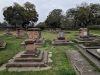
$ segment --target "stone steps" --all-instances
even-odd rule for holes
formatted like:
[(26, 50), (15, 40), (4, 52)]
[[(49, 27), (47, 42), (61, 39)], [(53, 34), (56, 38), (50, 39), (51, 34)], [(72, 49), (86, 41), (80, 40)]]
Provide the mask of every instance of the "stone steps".
[(14, 60), (16, 62), (41, 62), (44, 56), (43, 57), (44, 53), (43, 50), (39, 55), (38, 57), (33, 57), (35, 56), (29, 57), (31, 55), (28, 55), (28, 57), (24, 57), (23, 59), (23, 57), (19, 57)]
[(87, 49), (86, 51), (92, 55), (99, 60), (100, 60), (100, 56), (97, 52), (96, 49)]
[(80, 47), (83, 49), (99, 49), (100, 47), (100, 46), (91, 46), (91, 47), (83, 45), (84, 44), (79, 44), (79, 48)]
[(91, 54), (88, 52), (87, 51), (87, 50), (82, 48), (78, 46), (76, 47), (80, 49), (78, 50), (90, 61), (98, 68), (100, 69), (100, 60), (99, 60)]
[(46, 67), (48, 62), (48, 52), (44, 52), (42, 61), (38, 62), (37, 61), (29, 62), (24, 61), (23, 63), (22, 61), (18, 62), (14, 61), (14, 60), (10, 62), (6, 65), (7, 68), (14, 67)]
[(51, 43), (54, 45), (61, 45), (72, 44), (73, 42), (65, 40), (55, 40)]

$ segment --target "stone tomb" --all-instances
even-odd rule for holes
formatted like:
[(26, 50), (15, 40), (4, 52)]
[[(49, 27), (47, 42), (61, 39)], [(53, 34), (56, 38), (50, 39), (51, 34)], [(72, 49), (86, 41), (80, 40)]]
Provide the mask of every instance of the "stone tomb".
[(0, 49), (4, 49), (6, 46), (6, 42), (1, 40), (0, 41)]
[(17, 28), (16, 31), (16, 37), (21, 38), (25, 36), (25, 32), (24, 29), (20, 28)]
[(89, 31), (87, 28), (80, 28), (79, 35), (79, 37), (78, 35), (76, 39), (73, 40), (77, 43), (80, 43), (91, 42), (95, 39), (97, 38), (94, 36), (90, 36)]
[(8, 27), (5, 31), (5, 35), (12, 35), (10, 27), (9, 29)]
[(100, 39), (96, 39), (96, 40), (91, 41), (93, 42), (86, 42), (82, 44), (79, 44), (79, 48), (80, 47), (84, 49), (99, 49), (100, 47)]
[(92, 65), (93, 63), (95, 67), (96, 66), (99, 70), (100, 68), (100, 52), (99, 54), (100, 48), (98, 49), (84, 49), (80, 47), (78, 47), (80, 52), (90, 61), (91, 61)]
[(64, 33), (65, 32), (61, 31), (58, 33), (58, 35), (57, 39), (54, 39), (52, 43), (54, 45), (62, 45), (71, 44), (72, 42), (66, 39), (65, 40)]
[[(40, 29), (36, 28), (28, 28), (27, 31), (28, 38), (32, 40), (35, 40), (35, 44), (37, 45), (41, 45), (44, 44), (45, 40), (41, 37), (41, 33)], [(21, 44), (24, 45), (26, 43), (24, 42)], [(27, 40), (27, 39), (26, 38), (26, 40)]]
[(8, 68), (8, 70), (13, 71), (19, 71), (17, 70), (24, 71), (29, 71), (27, 70), (32, 71), (36, 71), (50, 69), (51, 67), (50, 66), (51, 62), (48, 60), (51, 60), (50, 57), (49, 53), (47, 51), (43, 51), (37, 50), (37, 48), (35, 44), (35, 39), (34, 41), (32, 40), (27, 40), (29, 41), (25, 41), (25, 47), (26, 51), (23, 51), (17, 54), (13, 59), (9, 60), (10, 61), (6, 64), (6, 68)]

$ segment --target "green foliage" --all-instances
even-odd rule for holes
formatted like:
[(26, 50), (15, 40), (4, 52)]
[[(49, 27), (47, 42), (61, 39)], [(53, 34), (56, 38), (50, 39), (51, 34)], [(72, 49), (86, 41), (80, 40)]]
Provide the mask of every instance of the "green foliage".
[(38, 18), (38, 15), (35, 8), (35, 5), (30, 3), (31, 2), (26, 2), (24, 5), (24, 6), (19, 5), (18, 3), (14, 3), (14, 4), (15, 5), (11, 6), (5, 8), (3, 13), (4, 17), (4, 18), (9, 24), (13, 25), (17, 26), (15, 25), (19, 26), (17, 25), (22, 25), (23, 22), (30, 21), (37, 22)]
[(48, 27), (53, 28), (57, 28), (61, 27), (60, 24), (61, 26), (60, 20), (61, 22), (62, 14), (62, 10), (60, 9), (54, 9), (54, 10), (50, 12), (45, 22), (48, 26)]

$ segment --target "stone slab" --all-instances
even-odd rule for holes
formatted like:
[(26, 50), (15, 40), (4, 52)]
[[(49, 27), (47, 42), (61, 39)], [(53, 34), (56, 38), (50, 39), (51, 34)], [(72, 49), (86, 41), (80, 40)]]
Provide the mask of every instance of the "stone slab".
[(88, 47), (82, 44), (79, 44), (79, 48), (80, 47), (84, 49), (99, 49), (100, 47), (100, 46), (96, 46)]
[(76, 71), (77, 75), (100, 75), (100, 72), (95, 71), (95, 68), (92, 66), (90, 64), (77, 50), (70, 50), (66, 52), (67, 55), (70, 60), (72, 65)]
[(79, 48), (79, 50), (90, 62), (91, 60), (91, 63), (95, 64), (93, 65), (100, 69), (100, 60), (99, 60), (92, 55), (88, 52), (87, 53), (87, 49), (84, 49), (78, 46), (75, 47)]
[(73, 42), (72, 41), (62, 40), (55, 40), (51, 43), (54, 45), (66, 45), (73, 44)]
[(95, 57), (99, 60), (100, 60), (100, 54), (98, 52), (97, 54), (97, 49), (87, 49), (86, 51)]

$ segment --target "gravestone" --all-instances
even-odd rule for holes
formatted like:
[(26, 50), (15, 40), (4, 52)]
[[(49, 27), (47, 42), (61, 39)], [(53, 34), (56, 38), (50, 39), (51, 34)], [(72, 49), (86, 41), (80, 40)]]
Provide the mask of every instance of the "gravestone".
[(25, 36), (25, 31), (21, 28), (17, 28), (16, 31), (16, 37), (21, 38)]
[(41, 37), (41, 30), (38, 28), (29, 28), (27, 31), (27, 32), (29, 39), (31, 39), (36, 40), (36, 44), (39, 45), (40, 45), (44, 44), (45, 40)]
[(81, 38), (88, 37), (88, 29), (86, 28), (80, 28), (80, 36)]
[(92, 36), (90, 36), (89, 30), (86, 28), (80, 28), (79, 31), (79, 36), (78, 36), (73, 40), (77, 43), (80, 43), (91, 42), (96, 39), (98, 39), (96, 37)]
[(65, 32), (61, 31), (58, 33), (58, 40), (65, 40), (64, 33)]
[(58, 33), (57, 39), (54, 39), (52, 43), (54, 45), (62, 45), (71, 44), (72, 42), (66, 39), (65, 38), (64, 33), (61, 29)]
[(7, 63), (6, 67), (8, 68), (8, 69), (13, 67), (14, 68), (19, 68), (20, 69), (21, 68), (28, 67), (28, 70), (30, 67), (37, 68), (41, 68), (39, 69), (44, 68), (48, 68), (49, 65), (50, 67), (49, 63), (50, 65), (49, 59), (50, 61), (49, 53), (46, 51), (41, 51), (37, 49), (36, 40), (38, 35), (39, 36), (38, 34), (37, 36), (37, 32), (33, 32), (34, 30), (32, 32), (32, 29), (29, 29), (28, 33), (27, 31), (28, 39), (24, 41), (25, 45), (24, 49), (25, 47), (25, 51), (21, 52), (14, 57), (14, 59), (13, 59)]

